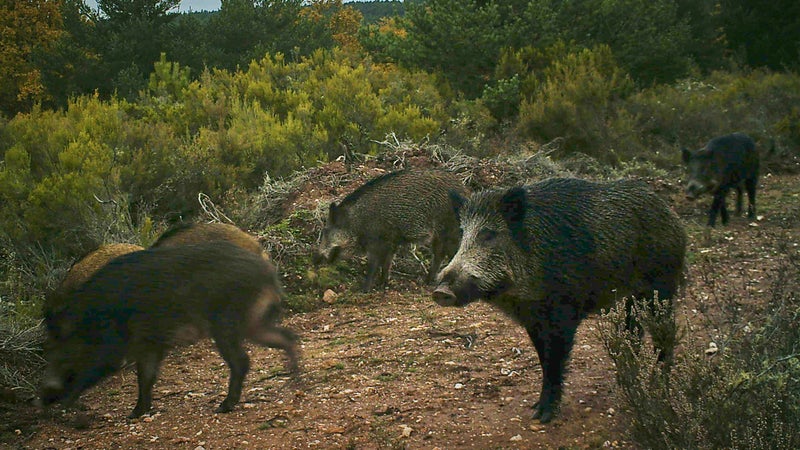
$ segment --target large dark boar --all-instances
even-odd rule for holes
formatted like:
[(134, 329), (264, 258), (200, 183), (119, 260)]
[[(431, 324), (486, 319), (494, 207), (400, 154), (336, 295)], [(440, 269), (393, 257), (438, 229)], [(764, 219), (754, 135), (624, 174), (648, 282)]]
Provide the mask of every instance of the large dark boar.
[(228, 412), (239, 402), (244, 378), (249, 369), (249, 358), (241, 343), (246, 338), (265, 346), (284, 350), (289, 358), (289, 368), (294, 374), (298, 368), (294, 334), (279, 325), (282, 292), (274, 266), (260, 257), (224, 240), (209, 243), (142, 250), (116, 258), (96, 272), (94, 276), (73, 290), (58, 291), (46, 300), (44, 311), (47, 336), (45, 347), (46, 368), (40, 394), (44, 405), (59, 401), (70, 404), (84, 391), (120, 368), (123, 360), (135, 361), (138, 381), (138, 401), (129, 417), (137, 417), (150, 411), (153, 385), (161, 362), (169, 348), (181, 341), (209, 334), (231, 371), (227, 396), (216, 411)]
[(119, 256), (136, 251), (143, 250), (143, 247), (134, 244), (122, 243), (114, 243), (103, 245), (86, 255), (72, 266), (67, 273), (59, 288), (63, 290), (73, 289), (87, 280), (98, 270), (113, 259)]
[(727, 194), (731, 188), (735, 188), (737, 192), (736, 214), (740, 215), (742, 211), (742, 183), (747, 191), (748, 199), (748, 218), (754, 218), (756, 211), (755, 199), (759, 170), (759, 157), (752, 139), (744, 133), (735, 133), (711, 139), (704, 148), (694, 151), (682, 148), (682, 161), (687, 165), (689, 178), (686, 188), (686, 194), (689, 199), (694, 199), (708, 191), (714, 196), (709, 213), (708, 225), (714, 227), (717, 213), (721, 216), (723, 225), (728, 223), (728, 211), (725, 203)]
[[(453, 195), (454, 205), (458, 211), (463, 235), (458, 252), (437, 277), (438, 284), (432, 298), (442, 306), (462, 306), (481, 298), (496, 305), (524, 326), (536, 349), (543, 370), (543, 387), (533, 415), (544, 424), (553, 418), (561, 397), (563, 374), (578, 325), (587, 314), (610, 306), (623, 297), (652, 298), (655, 290), (661, 299), (669, 299), (675, 294), (681, 279), (687, 237), (678, 218), (663, 201), (644, 184), (632, 181), (597, 183), (575, 179), (552, 179), (531, 185), (504, 190), (490, 190), (477, 193), (468, 199)], [(631, 328), (639, 327), (630, 319)]]
[(263, 256), (265, 259), (269, 259), (258, 240), (253, 236), (234, 225), (219, 223), (195, 223), (188, 222), (178, 224), (165, 231), (151, 247), (161, 247), (181, 245), (223, 240), (228, 241), (244, 249)]
[(394, 254), (400, 245), (410, 243), (430, 242), (432, 249), (431, 264), (427, 279), (430, 283), (443, 262), (454, 253), (458, 245), (459, 233), (457, 219), (447, 194), (452, 190), (463, 194), (466, 190), (456, 175), (440, 170), (415, 170), (409, 169), (389, 173), (371, 180), (337, 203), (331, 203), (327, 222), (314, 255), (314, 262), (333, 262), (339, 255), (342, 248), (353, 245), (366, 252), (368, 267), (365, 281), (361, 288), (364, 292), (371, 290), (377, 281), (379, 286), (385, 286)]

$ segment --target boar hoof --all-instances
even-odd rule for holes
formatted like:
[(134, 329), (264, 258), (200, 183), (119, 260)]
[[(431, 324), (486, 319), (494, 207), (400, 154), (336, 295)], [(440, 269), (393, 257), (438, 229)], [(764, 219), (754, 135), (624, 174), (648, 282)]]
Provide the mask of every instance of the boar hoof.
[(214, 412), (217, 413), (226, 413), (231, 412), (234, 408), (235, 405), (230, 404), (226, 401), (223, 401), (218, 408), (216, 408)]
[(434, 291), (432, 295), (434, 301), (438, 304), (443, 306), (448, 305), (455, 304), (456, 296), (448, 285), (444, 284), (440, 284)]
[(550, 422), (554, 418), (555, 414), (554, 408), (549, 405), (542, 405), (539, 401), (534, 406), (534, 412), (532, 418), (534, 419), (538, 419), (541, 424), (545, 424)]
[(146, 414), (149, 410), (137, 407), (126, 417), (129, 419), (136, 419)]

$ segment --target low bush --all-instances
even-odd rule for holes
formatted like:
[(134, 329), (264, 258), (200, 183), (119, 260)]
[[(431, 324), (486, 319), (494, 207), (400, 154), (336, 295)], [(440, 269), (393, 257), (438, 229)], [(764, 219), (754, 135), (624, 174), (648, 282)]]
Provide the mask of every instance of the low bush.
[[(706, 324), (688, 323), (682, 330), (696, 330), (705, 325), (716, 332), (718, 341), (704, 349), (698, 339), (683, 338), (675, 342), (679, 349), (671, 369), (658, 362), (653, 351), (639, 345), (637, 336), (632, 336), (625, 328), (624, 308), (614, 309), (604, 316), (598, 332), (616, 368), (618, 392), (630, 419), (630, 431), (633, 441), (642, 448), (659, 449), (697, 449), (740, 448), (791, 449), (800, 447), (800, 347), (800, 255), (796, 249), (778, 245), (782, 252), (781, 261), (773, 273), (766, 298), (752, 298), (753, 291), (726, 283), (712, 282), (712, 277), (701, 275), (701, 291), (713, 301), (700, 304)], [(646, 321), (650, 319), (639, 302), (639, 317)]]

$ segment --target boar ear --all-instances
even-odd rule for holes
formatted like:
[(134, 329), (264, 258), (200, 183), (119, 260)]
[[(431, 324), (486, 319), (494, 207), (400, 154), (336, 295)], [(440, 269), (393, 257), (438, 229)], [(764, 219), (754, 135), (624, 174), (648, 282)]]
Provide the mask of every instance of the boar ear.
[(460, 220), (460, 211), (467, 200), (466, 198), (456, 191), (451, 189), (448, 193), (451, 203), (454, 212), (458, 220)]
[(519, 247), (527, 251), (529, 250), (529, 241), (524, 221), (527, 208), (527, 195), (525, 190), (520, 187), (516, 187), (507, 191), (503, 196), (500, 202), (501, 212), (514, 240)]
[(681, 148), (682, 160), (684, 164), (688, 164), (691, 158), (691, 153), (687, 148), (683, 147)]

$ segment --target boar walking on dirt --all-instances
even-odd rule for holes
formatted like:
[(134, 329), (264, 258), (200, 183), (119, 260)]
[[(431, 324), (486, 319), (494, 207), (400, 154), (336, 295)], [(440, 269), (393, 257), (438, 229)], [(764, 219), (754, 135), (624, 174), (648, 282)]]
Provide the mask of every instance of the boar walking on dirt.
[[(452, 199), (459, 215), (463, 235), (457, 253), (437, 277), (438, 284), (431, 296), (442, 306), (463, 306), (480, 298), (497, 306), (524, 326), (535, 347), (542, 367), (543, 385), (533, 416), (545, 424), (553, 418), (561, 399), (565, 365), (571, 351), (578, 326), (586, 314), (610, 307), (622, 297), (651, 298), (656, 290), (660, 299), (672, 299), (681, 283), (687, 237), (680, 221), (664, 201), (642, 183), (631, 181), (598, 183), (574, 179), (551, 179), (531, 185), (504, 190), (489, 190), (476, 193), (468, 199), (453, 194)], [(638, 326), (631, 317), (628, 325), (639, 333)], [(654, 342), (659, 349), (670, 349), (667, 343)]]
[(217, 223), (198, 223), (186, 222), (180, 223), (170, 228), (160, 235), (152, 247), (161, 247), (200, 243), (221, 240), (230, 242), (255, 254), (261, 255), (269, 261), (269, 257), (256, 237), (231, 224)]
[(340, 201), (331, 203), (326, 225), (322, 233), (319, 245), (312, 258), (316, 264), (335, 261), (344, 247), (355, 246), (366, 252), (368, 269), (362, 290), (368, 292), (377, 284), (380, 288), (386, 285), (393, 257), (399, 246), (404, 244), (429, 242), (433, 251), (427, 281), (431, 282), (444, 261), (456, 251), (459, 237), (457, 218), (448, 198), (448, 192), (452, 190), (464, 194), (466, 189), (455, 174), (440, 170), (419, 170), (407, 169), (386, 174), (371, 180)]
[(244, 377), (249, 369), (249, 358), (241, 343), (246, 338), (263, 346), (285, 350), (290, 371), (296, 374), (298, 364), (294, 333), (280, 325), (282, 291), (274, 266), (263, 258), (226, 241), (201, 244), (148, 249), (123, 255), (109, 262), (84, 283), (71, 290), (58, 290), (46, 300), (44, 310), (46, 329), (45, 357), (47, 364), (40, 391), (41, 402), (45, 405), (60, 401), (67, 405), (72, 403), (86, 390), (121, 367), (123, 360), (135, 361), (138, 381), (138, 400), (129, 417), (139, 417), (151, 409), (153, 387), (162, 360), (173, 345), (209, 334), (230, 370), (228, 393), (216, 412), (231, 411), (240, 399)]
[(136, 251), (145, 249), (139, 245), (124, 243), (113, 243), (103, 245), (88, 254), (72, 265), (59, 287), (62, 290), (74, 289), (87, 280), (98, 270), (104, 266), (110, 261), (119, 256)]
[(744, 133), (734, 133), (712, 139), (705, 147), (695, 151), (691, 151), (685, 148), (682, 149), (682, 160), (687, 165), (689, 179), (686, 188), (687, 199), (694, 199), (706, 192), (710, 192), (714, 197), (709, 211), (708, 226), (715, 226), (717, 213), (721, 216), (722, 224), (727, 224), (729, 219), (726, 203), (726, 197), (731, 188), (735, 188), (737, 192), (736, 214), (741, 215), (743, 203), (742, 183), (746, 189), (748, 197), (748, 218), (754, 218), (756, 213), (756, 193), (759, 171), (759, 156), (756, 150), (754, 141)]

